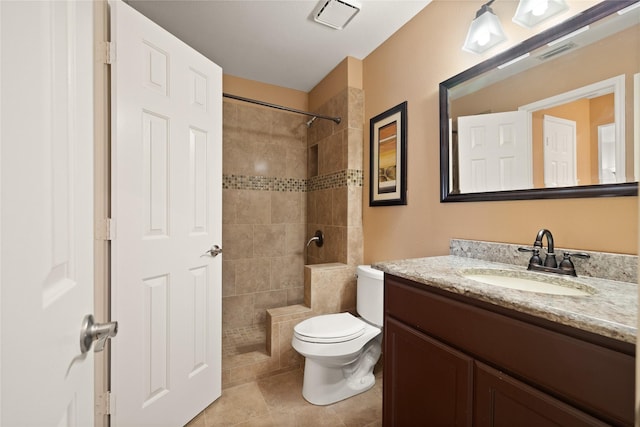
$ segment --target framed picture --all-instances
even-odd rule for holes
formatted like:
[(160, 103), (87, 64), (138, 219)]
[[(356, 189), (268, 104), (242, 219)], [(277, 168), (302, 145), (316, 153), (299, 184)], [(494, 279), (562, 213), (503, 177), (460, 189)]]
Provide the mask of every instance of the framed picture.
[(406, 101), (376, 116), (370, 120), (370, 195), (369, 206), (407, 205), (406, 197), (407, 133), (407, 103)]

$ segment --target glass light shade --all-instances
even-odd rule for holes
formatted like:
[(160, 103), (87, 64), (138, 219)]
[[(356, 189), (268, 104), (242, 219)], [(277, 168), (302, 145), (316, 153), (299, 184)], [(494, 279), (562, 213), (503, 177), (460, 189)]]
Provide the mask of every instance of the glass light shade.
[(462, 49), (467, 52), (479, 54), (484, 52), (489, 49), (506, 40), (506, 36), (499, 19), (489, 7), (483, 7), (471, 24), (465, 41)]
[(526, 28), (531, 28), (552, 17), (568, 10), (568, 6), (565, 0), (520, 0), (515, 14), (512, 20), (513, 22)]

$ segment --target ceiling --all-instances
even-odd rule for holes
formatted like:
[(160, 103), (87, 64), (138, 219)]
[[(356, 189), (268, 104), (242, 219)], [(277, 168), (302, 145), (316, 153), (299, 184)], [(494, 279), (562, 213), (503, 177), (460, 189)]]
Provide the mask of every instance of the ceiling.
[[(205, 0), (130, 0), (126, 2), (155, 22), (222, 67), (225, 74), (308, 92), (347, 56), (363, 59), (426, 6), (432, 0), (358, 0), (361, 10), (343, 30), (337, 30), (314, 22), (312, 16), (317, 6), (327, 0)], [(354, 4), (353, 0), (343, 0)]]

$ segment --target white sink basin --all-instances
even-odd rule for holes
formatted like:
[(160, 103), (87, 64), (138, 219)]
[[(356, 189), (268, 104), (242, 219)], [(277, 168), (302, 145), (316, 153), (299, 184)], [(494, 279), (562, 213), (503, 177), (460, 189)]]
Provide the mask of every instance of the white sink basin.
[(555, 295), (572, 296), (588, 296), (596, 293), (593, 289), (578, 282), (561, 276), (557, 277), (549, 276), (530, 272), (512, 271), (509, 270), (476, 269), (463, 272), (462, 277), (489, 285), (530, 292)]

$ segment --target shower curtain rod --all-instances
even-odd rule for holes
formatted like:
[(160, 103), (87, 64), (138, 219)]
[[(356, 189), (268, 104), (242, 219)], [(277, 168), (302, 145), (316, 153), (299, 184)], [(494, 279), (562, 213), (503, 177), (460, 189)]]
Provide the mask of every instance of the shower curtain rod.
[(313, 117), (307, 124), (308, 127), (316, 118), (330, 120), (339, 125), (341, 121), (341, 117), (334, 117), (308, 112), (287, 107), (275, 104), (265, 102), (248, 98), (238, 96), (226, 93), (222, 93), (223, 97), (229, 98), (241, 101), (260, 105), (268, 107), (282, 110), (304, 115)]

